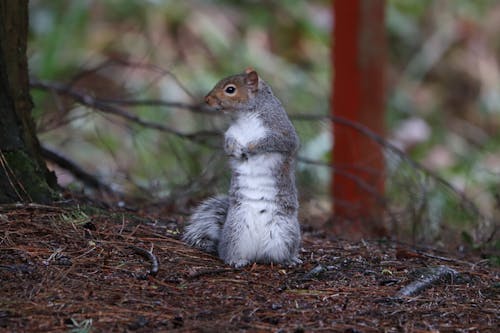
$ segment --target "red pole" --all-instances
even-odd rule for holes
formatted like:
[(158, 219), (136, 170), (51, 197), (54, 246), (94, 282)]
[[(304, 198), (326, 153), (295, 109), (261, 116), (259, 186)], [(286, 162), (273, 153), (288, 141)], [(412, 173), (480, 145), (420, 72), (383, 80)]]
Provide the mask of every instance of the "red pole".
[[(333, 0), (334, 22), (332, 64), (334, 69), (332, 103), (332, 115), (344, 118), (361, 124), (382, 135), (384, 131), (385, 87), (384, 79), (385, 67), (385, 31), (384, 20), (385, 0)], [(356, 238), (365, 235), (383, 232), (383, 226), (380, 218), (382, 211), (380, 200), (384, 192), (384, 162), (381, 148), (374, 142), (352, 128), (333, 122), (334, 144), (333, 158), (334, 172), (331, 185), (333, 194), (335, 223), (334, 230), (343, 231), (345, 235)]]

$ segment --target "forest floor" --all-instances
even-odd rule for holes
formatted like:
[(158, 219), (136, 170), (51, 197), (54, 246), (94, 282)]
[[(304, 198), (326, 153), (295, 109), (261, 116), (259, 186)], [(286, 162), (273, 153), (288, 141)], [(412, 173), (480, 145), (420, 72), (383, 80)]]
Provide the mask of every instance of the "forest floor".
[[(0, 206), (0, 332), (152, 332), (167, 331), (190, 332), (268, 331), (301, 332), (317, 331), (362, 332), (382, 331), (435, 332), (500, 331), (500, 271), (478, 257), (452, 255), (393, 242), (375, 241), (350, 242), (329, 238), (320, 230), (305, 228), (301, 256), (303, 264), (293, 268), (258, 264), (238, 270), (232, 269), (214, 257), (185, 246), (179, 239), (183, 217), (161, 218), (145, 214), (132, 215), (126, 212), (82, 209), (75, 207), (28, 205), (18, 206)], [(156, 258), (159, 262), (157, 275), (151, 267)], [(153, 252), (153, 257), (137, 247)]]

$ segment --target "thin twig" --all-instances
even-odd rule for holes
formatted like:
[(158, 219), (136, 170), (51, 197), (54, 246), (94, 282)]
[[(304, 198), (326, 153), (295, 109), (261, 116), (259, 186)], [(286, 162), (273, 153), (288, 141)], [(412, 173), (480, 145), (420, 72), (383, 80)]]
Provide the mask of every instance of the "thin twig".
[(67, 209), (60, 207), (41, 204), (35, 203), (9, 203), (5, 204), (0, 204), (0, 210), (4, 210), (23, 209), (42, 209), (60, 211), (64, 211)]
[(178, 102), (169, 101), (154, 99), (111, 99), (99, 98), (99, 101), (109, 104), (129, 106), (133, 107), (150, 106), (159, 106), (190, 110), (191, 112), (216, 115), (218, 113), (214, 113), (212, 109), (208, 107), (203, 104), (190, 104)]
[(445, 257), (432, 254), (422, 251), (421, 251), (417, 249), (416, 252), (418, 254), (422, 256), (447, 262), (452, 262), (456, 263), (469, 265), (473, 265), (472, 263), (465, 261), (453, 258)]
[(147, 69), (145, 70), (153, 71), (159, 73), (163, 76), (167, 76), (171, 77), (182, 90), (193, 100), (195, 100), (195, 96), (191, 92), (178, 78), (173, 72), (163, 68), (157, 65), (148, 63), (133, 61), (127, 59), (121, 58), (113, 58), (113, 62), (119, 65), (124, 66), (136, 68)]

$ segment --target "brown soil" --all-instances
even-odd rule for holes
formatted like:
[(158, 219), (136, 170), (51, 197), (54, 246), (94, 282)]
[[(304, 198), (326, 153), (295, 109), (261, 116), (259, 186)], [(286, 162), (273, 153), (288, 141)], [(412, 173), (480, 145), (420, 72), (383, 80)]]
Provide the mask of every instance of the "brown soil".
[[(269, 331), (299, 332), (320, 331), (362, 332), (381, 331), (447, 332), (498, 331), (500, 322), (499, 270), (488, 266), (487, 261), (472, 257), (458, 258), (433, 251), (418, 251), (410, 246), (388, 242), (365, 241), (357, 243), (327, 239), (320, 231), (305, 231), (301, 266), (293, 268), (265, 265), (256, 265), (240, 270), (231, 269), (216, 258), (187, 247), (180, 240), (176, 221), (133, 216), (126, 213), (83, 213), (74, 207), (30, 206), (14, 207), (0, 206), (0, 332), (139, 332), (180, 331), (184, 332)], [(397, 297), (398, 291), (426, 272), (422, 268), (444, 265), (459, 272), (451, 279), (442, 279), (412, 296)], [(157, 275), (146, 274), (150, 268), (150, 260), (133, 249), (130, 244), (152, 251), (160, 263)]]

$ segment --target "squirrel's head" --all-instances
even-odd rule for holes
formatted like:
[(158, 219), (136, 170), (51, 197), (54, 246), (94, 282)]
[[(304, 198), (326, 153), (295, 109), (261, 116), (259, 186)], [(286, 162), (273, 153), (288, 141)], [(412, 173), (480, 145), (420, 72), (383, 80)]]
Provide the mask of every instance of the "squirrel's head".
[(259, 77), (256, 71), (250, 68), (248, 68), (245, 72), (225, 78), (218, 82), (212, 90), (205, 96), (205, 101), (209, 106), (214, 108), (219, 111), (236, 111), (248, 109), (249, 104), (258, 92), (259, 86)]

